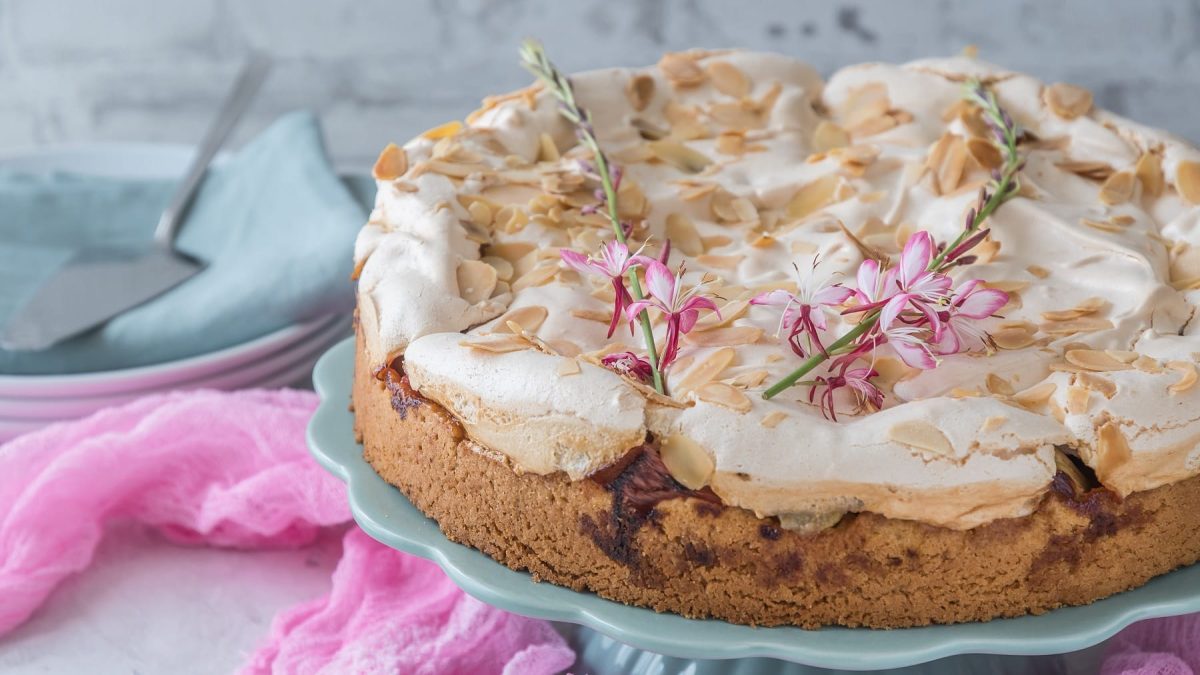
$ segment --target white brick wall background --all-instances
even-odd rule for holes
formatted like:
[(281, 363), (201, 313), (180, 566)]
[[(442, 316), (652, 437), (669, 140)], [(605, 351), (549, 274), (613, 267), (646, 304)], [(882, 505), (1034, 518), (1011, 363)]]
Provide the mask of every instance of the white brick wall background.
[(986, 3), (945, 0), (843, 0), (836, 2), (789, 0), (181, 0), (0, 0), (0, 149), (40, 144), (100, 140), (194, 141), (202, 131), (242, 58), (253, 49), (276, 57), (276, 69), (238, 137), (245, 139), (283, 111), (307, 106), (322, 114), (331, 150), (341, 166), (366, 166), (381, 146), (472, 110), (483, 95), (522, 86), (529, 78), (516, 66), (516, 46), (523, 36), (541, 37), (558, 63), (568, 69), (653, 63), (664, 50), (735, 46), (778, 51), (807, 60), (827, 74), (843, 64), (871, 60), (897, 61), (957, 53), (967, 44), (977, 45), (983, 58), (1051, 80), (1071, 81), (1092, 88), (1102, 106), (1200, 141), (1200, 0), (995, 0)]

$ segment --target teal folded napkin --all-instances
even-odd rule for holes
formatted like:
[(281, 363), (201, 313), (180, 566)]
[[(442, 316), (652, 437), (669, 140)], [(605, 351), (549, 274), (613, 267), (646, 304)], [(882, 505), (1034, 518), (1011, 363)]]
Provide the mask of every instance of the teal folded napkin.
[[(97, 329), (41, 352), (0, 351), (0, 374), (59, 374), (108, 370), (160, 363), (210, 352), (257, 338), (301, 320), (349, 310), (353, 305), (351, 274), (353, 241), (373, 201), (374, 186), (368, 177), (344, 181), (333, 171), (324, 149), (319, 124), (310, 113), (294, 113), (280, 119), (228, 161), (211, 168), (180, 231), (177, 248), (208, 263), (204, 270), (165, 294), (120, 315)], [(148, 245), (159, 216), (175, 188), (174, 181), (117, 179), (66, 173), (35, 174), (6, 171), (0, 165), (0, 326), (79, 248), (94, 245)]]

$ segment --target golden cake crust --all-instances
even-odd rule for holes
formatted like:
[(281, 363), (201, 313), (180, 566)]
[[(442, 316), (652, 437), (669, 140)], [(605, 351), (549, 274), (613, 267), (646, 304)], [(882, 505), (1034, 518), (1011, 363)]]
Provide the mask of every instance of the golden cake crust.
[(570, 481), (562, 474), (543, 476), (518, 472), (471, 441), (444, 408), (415, 394), (404, 381), (381, 382), (366, 359), (360, 332), (353, 392), (356, 430), (370, 466), (438, 524), (449, 539), (478, 549), (511, 568), (530, 572), (539, 579), (626, 603), (698, 618), (712, 617), (743, 624), (761, 625), (901, 627), (980, 620), (1042, 612), (1064, 605), (1084, 604), (1144, 584), (1149, 579), (1200, 559), (1200, 529), (1195, 527), (1195, 514), (1200, 512), (1200, 476), (1120, 499), (1106, 490), (1094, 490), (1078, 500), (1053, 491), (1032, 515), (959, 531), (865, 513), (848, 515), (839, 525), (815, 535), (800, 535), (742, 509), (721, 507), (700, 495), (655, 500), (637, 492), (659, 488), (651, 454), (633, 462), (621, 477), (603, 486), (594, 480)]

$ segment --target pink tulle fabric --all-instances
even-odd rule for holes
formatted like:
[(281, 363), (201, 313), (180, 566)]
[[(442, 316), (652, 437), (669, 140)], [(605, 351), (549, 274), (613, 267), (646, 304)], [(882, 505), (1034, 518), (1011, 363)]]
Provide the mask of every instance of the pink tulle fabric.
[[(317, 401), (311, 392), (287, 391), (193, 392), (155, 396), (20, 437), (0, 447), (0, 636), (27, 620), (64, 578), (87, 568), (110, 520), (126, 519), (151, 525), (179, 543), (252, 549), (301, 546), (312, 541), (320, 529), (350, 520), (344, 486), (309, 458), (303, 435)], [(458, 590), (433, 564), (387, 548), (353, 528), (347, 534), (329, 595), (279, 614), (261, 649), (250, 658), (244, 673), (394, 672), (553, 673), (569, 667), (575, 656), (548, 623), (511, 615), (481, 604)]]

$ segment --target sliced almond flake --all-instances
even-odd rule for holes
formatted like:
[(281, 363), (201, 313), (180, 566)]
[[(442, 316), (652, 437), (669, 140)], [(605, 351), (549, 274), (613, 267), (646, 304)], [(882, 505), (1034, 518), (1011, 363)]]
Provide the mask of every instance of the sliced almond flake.
[(463, 124), (457, 120), (453, 120), (427, 130), (420, 135), (431, 140), (437, 140), (457, 135), (463, 128)]
[(1167, 387), (1169, 391), (1174, 394), (1186, 392), (1196, 385), (1198, 379), (1198, 375), (1195, 364), (1184, 361), (1170, 361), (1165, 364), (1167, 368), (1180, 374), (1180, 379), (1175, 383)]
[(581, 367), (578, 361), (572, 358), (563, 358), (560, 362), (557, 369), (557, 374), (561, 376), (567, 376), (579, 374), (581, 371)]
[(710, 158), (699, 152), (673, 140), (664, 139), (650, 142), (646, 145), (655, 157), (687, 173), (699, 173), (713, 162)]
[(970, 138), (966, 144), (966, 149), (968, 154), (980, 168), (990, 171), (990, 170), (999, 168), (1003, 163), (1003, 159), (999, 150), (994, 143), (989, 140), (981, 138)]
[(843, 234), (855, 247), (863, 258), (876, 260), (881, 262), (885, 262), (889, 260), (888, 254), (879, 250), (863, 241), (853, 233), (838, 219), (837, 224)]
[(506, 353), (525, 350), (532, 347), (529, 341), (520, 336), (511, 334), (494, 334), (492, 335), (473, 337), (467, 340), (463, 340), (458, 344), (475, 350), (493, 353)]
[(1162, 194), (1165, 185), (1161, 158), (1157, 153), (1147, 152), (1140, 156), (1135, 167), (1135, 174), (1142, 187), (1142, 195), (1157, 198)]
[(1092, 297), (1085, 300), (1075, 307), (1067, 310), (1047, 311), (1041, 313), (1042, 318), (1047, 321), (1066, 321), (1075, 319), (1095, 313), (1103, 309), (1107, 306), (1107, 301), (1098, 297)]
[(685, 487), (692, 490), (699, 490), (707, 485), (715, 469), (715, 464), (707, 452), (697, 443), (691, 439), (680, 434), (672, 434), (663, 439), (659, 452), (665, 466), (673, 478)]
[(1140, 371), (1150, 373), (1160, 373), (1164, 370), (1157, 360), (1147, 356), (1143, 355), (1133, 362), (1133, 367)]
[(574, 317), (586, 320), (593, 321), (607, 325), (611, 322), (611, 313), (598, 310), (582, 309), (574, 308), (568, 311)]
[(537, 305), (530, 305), (513, 309), (500, 317), (497, 321), (497, 326), (492, 332), (497, 333), (509, 333), (513, 332), (509, 324), (516, 324), (524, 331), (528, 333), (535, 333), (541, 326), (548, 315), (547, 308)]
[(648, 211), (649, 203), (639, 185), (633, 180), (627, 178), (622, 180), (618, 192), (618, 207), (619, 215), (624, 218), (640, 218)]
[(684, 201), (696, 201), (715, 192), (719, 186), (717, 183), (693, 183), (685, 186), (680, 193), (680, 199)]
[(1127, 214), (1118, 214), (1110, 217), (1108, 222), (1121, 226), (1126, 226), (1131, 225), (1136, 222), (1136, 218)]
[(1041, 330), (1049, 335), (1058, 336), (1100, 331), (1113, 328), (1112, 322), (1106, 319), (1091, 317), (1082, 317), (1074, 320), (1059, 322), (1050, 322), (1040, 325)]
[(768, 371), (764, 370), (745, 371), (730, 380), (729, 384), (741, 389), (746, 389), (760, 386), (770, 375)]
[(737, 98), (741, 98), (748, 95), (751, 89), (751, 84), (745, 73), (732, 64), (722, 61), (715, 61), (706, 66), (707, 74), (715, 89), (724, 94)]
[(1115, 170), (1112, 166), (1104, 162), (1096, 161), (1079, 161), (1070, 160), (1055, 163), (1057, 167), (1063, 170), (1091, 180), (1098, 180), (1103, 181), (1113, 174)]
[(1107, 399), (1112, 399), (1115, 395), (1117, 391), (1117, 385), (1112, 380), (1093, 372), (1081, 372), (1076, 375), (1076, 383), (1101, 394)]
[(730, 155), (740, 155), (746, 153), (746, 140), (743, 132), (731, 131), (723, 131), (718, 135), (716, 143), (716, 148), (719, 153)]
[(1124, 229), (1109, 222), (1105, 221), (1101, 221), (1085, 218), (1081, 218), (1080, 223), (1093, 229), (1109, 233), (1120, 233), (1124, 231)]
[(789, 417), (789, 415), (783, 411), (775, 410), (763, 417), (760, 421), (760, 425), (766, 428), (771, 429), (775, 428), (778, 424)]
[(891, 106), (886, 85), (881, 82), (875, 82), (857, 88), (850, 91), (846, 99), (840, 107), (840, 112), (847, 129), (866, 123), (887, 113)]
[(1025, 348), (1033, 345), (1035, 341), (1034, 336), (1031, 332), (1017, 328), (1003, 328), (996, 331), (991, 334), (993, 341), (1000, 349), (1013, 350)]
[(801, 219), (832, 203), (833, 196), (840, 182), (840, 178), (832, 174), (828, 174), (808, 183), (799, 189), (788, 203), (785, 209), (787, 217), (795, 219)]
[(1126, 171), (1122, 171), (1113, 174), (1101, 185), (1099, 196), (1101, 201), (1111, 206), (1126, 203), (1132, 198), (1136, 180), (1133, 173)]
[(730, 326), (698, 332), (692, 331), (685, 336), (687, 342), (693, 345), (702, 347), (717, 346), (735, 346), (755, 343), (761, 338), (764, 332), (761, 328), (749, 326)]
[(732, 200), (730, 205), (739, 220), (743, 222), (752, 222), (758, 220), (759, 216), (758, 211), (753, 202), (743, 197), (739, 197)]
[(893, 441), (907, 446), (946, 457), (954, 457), (954, 450), (949, 441), (941, 430), (929, 423), (918, 420), (910, 420), (893, 425), (888, 432), (888, 438)]
[(678, 382), (673, 385), (673, 390), (680, 394), (684, 394), (712, 381), (731, 364), (735, 356), (735, 351), (730, 347), (723, 347), (713, 351), (699, 360)]
[(1137, 360), (1141, 356), (1137, 351), (1123, 350), (1118, 350), (1106, 349), (1105, 353), (1117, 360), (1123, 363), (1130, 364)]
[(850, 144), (850, 136), (843, 128), (829, 121), (821, 120), (815, 128), (812, 139), (812, 146), (813, 152), (821, 153), (838, 148), (845, 147)]
[(432, 160), (421, 163), (429, 173), (430, 172), (454, 178), (465, 178), (469, 176), (488, 172), (491, 169), (487, 165), (475, 163), (462, 163), (443, 161)]
[(1004, 416), (990, 416), (985, 419), (979, 430), (979, 433), (988, 433), (996, 430), (1004, 426), (1008, 422), (1008, 417)]
[(984, 282), (984, 287), (1004, 291), (1010, 293), (1021, 291), (1030, 286), (1030, 282), (1022, 280), (996, 280)]
[(699, 400), (722, 406), (740, 413), (750, 412), (751, 406), (751, 401), (742, 391), (722, 382), (710, 382), (695, 390), (696, 395)]
[(536, 267), (512, 282), (512, 290), (515, 294), (527, 288), (544, 285), (549, 282), (559, 271), (557, 264), (545, 264)]
[(1048, 269), (1038, 265), (1030, 265), (1025, 268), (1030, 274), (1038, 278), (1043, 279), (1049, 277), (1051, 273)]
[(954, 136), (948, 145), (939, 163), (935, 168), (933, 175), (935, 192), (940, 195), (944, 195), (953, 192), (958, 186), (964, 174), (965, 164), (967, 157), (967, 151), (960, 137)]
[(959, 399), (968, 398), (977, 398), (981, 396), (979, 389), (966, 389), (959, 387), (953, 387), (948, 393), (951, 398)]
[(389, 143), (381, 152), (373, 168), (373, 177), (378, 180), (392, 181), (400, 177), (408, 171), (408, 160), (405, 150), (393, 143)]
[(1085, 414), (1088, 410), (1090, 402), (1090, 390), (1084, 387), (1075, 385), (1070, 385), (1067, 390), (1066, 403), (1066, 411), (1070, 414), (1074, 415)]
[(1015, 389), (1009, 381), (1002, 377), (994, 373), (988, 373), (986, 380), (986, 386), (989, 392), (995, 395), (1006, 396), (1011, 396), (1015, 394)]
[(686, 255), (693, 256), (701, 254), (706, 250), (693, 222), (683, 213), (670, 213), (666, 219), (665, 226), (666, 236), (671, 242), (672, 246), (676, 247)]
[(1066, 352), (1065, 357), (1066, 361), (1071, 364), (1087, 370), (1100, 372), (1125, 370), (1130, 368), (1129, 364), (1122, 361), (1103, 351), (1091, 349), (1073, 349)]
[(899, 122), (897, 118), (885, 112), (885, 113), (862, 121), (855, 124), (847, 124), (847, 131), (855, 138), (864, 138), (882, 133), (896, 127)]
[(1094, 468), (1102, 481), (1115, 469), (1130, 460), (1132, 454), (1127, 441), (1118, 424), (1113, 421), (1109, 421), (1097, 428), (1097, 456)]
[(539, 151), (537, 161), (542, 162), (556, 162), (562, 157), (552, 137), (548, 134), (544, 132), (539, 135)]
[(460, 296), (470, 304), (476, 304), (490, 298), (498, 281), (497, 269), (484, 262), (473, 260), (463, 260), (458, 266), (456, 275)]
[(749, 308), (749, 302), (745, 300), (732, 300), (719, 308), (719, 318), (715, 315), (710, 315), (697, 322), (693, 328), (692, 333), (708, 331), (726, 326), (745, 315)]
[(1081, 87), (1064, 83), (1055, 83), (1043, 89), (1043, 100), (1054, 114), (1064, 119), (1070, 120), (1086, 114), (1092, 109), (1093, 99), (1091, 92)]
[(1200, 162), (1184, 160), (1177, 164), (1175, 186), (1182, 198), (1192, 205), (1200, 204)]
[(704, 266), (722, 269), (734, 270), (745, 259), (745, 255), (723, 255), (703, 254), (695, 257), (695, 261)]
[(629, 80), (626, 86), (625, 91), (626, 96), (634, 110), (640, 112), (648, 106), (654, 95), (656, 86), (654, 78), (643, 73), (635, 75)]
[(1041, 408), (1050, 398), (1055, 392), (1058, 386), (1053, 382), (1043, 382), (1013, 395), (1012, 400), (1024, 408), (1035, 411)]
[(658, 63), (659, 68), (674, 87), (685, 88), (702, 84), (705, 80), (705, 71), (701, 69), (693, 55), (685, 53), (674, 52), (664, 54)]
[(702, 236), (701, 239), (703, 246), (706, 251), (716, 248), (727, 246), (733, 243), (733, 239), (724, 235), (712, 235), (708, 236)]

